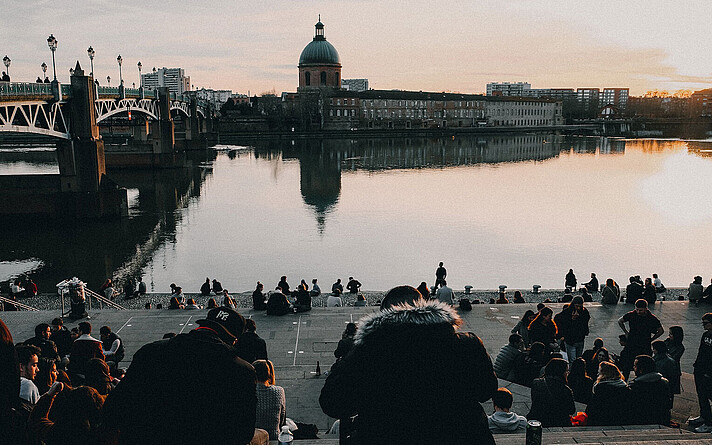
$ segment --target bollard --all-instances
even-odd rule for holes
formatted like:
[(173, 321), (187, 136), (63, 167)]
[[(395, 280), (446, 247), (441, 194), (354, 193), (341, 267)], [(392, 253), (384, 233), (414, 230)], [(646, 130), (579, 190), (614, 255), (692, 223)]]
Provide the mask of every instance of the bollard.
[(500, 294), (501, 292), (505, 292), (506, 291), (507, 285), (499, 285), (499, 290)]
[(473, 286), (469, 285), (466, 285), (465, 288), (465, 294), (467, 295), (471, 294), (471, 289), (472, 291)]
[(533, 285), (533, 293), (535, 294), (539, 294), (540, 292), (541, 285)]

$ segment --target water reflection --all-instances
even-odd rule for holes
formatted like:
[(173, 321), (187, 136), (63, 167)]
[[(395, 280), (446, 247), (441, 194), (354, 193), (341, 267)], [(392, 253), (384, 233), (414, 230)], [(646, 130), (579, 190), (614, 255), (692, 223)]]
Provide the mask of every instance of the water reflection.
[(22, 223), (3, 227), (4, 241), (0, 245), (0, 280), (8, 280), (16, 276), (30, 275), (42, 291), (52, 291), (56, 282), (77, 275), (91, 286), (97, 287), (108, 277), (113, 277), (119, 281), (128, 276), (137, 277), (152, 258), (154, 253), (162, 244), (176, 241), (176, 227), (182, 216), (175, 210), (185, 207), (189, 201), (200, 196), (200, 188), (211, 171), (195, 165), (202, 161), (215, 159), (213, 154), (206, 159), (188, 160), (184, 168), (151, 171), (126, 169), (110, 171), (109, 175), (112, 180), (134, 192), (130, 212), (131, 217), (121, 220), (62, 222), (43, 218), (17, 217)]
[[(232, 290), (247, 291), (255, 281), (286, 274), (294, 281), (319, 277), (324, 286), (335, 277), (362, 276), (365, 289), (383, 289), (396, 283), (418, 283), (432, 275), (435, 261), (443, 260), (451, 265), (453, 285), (482, 287), (543, 285), (560, 286), (561, 270), (593, 271), (621, 280), (632, 273), (662, 272), (666, 284), (685, 284), (695, 258), (706, 256), (693, 245), (712, 242), (704, 226), (712, 217), (712, 210), (696, 201), (712, 202), (705, 192), (710, 176), (709, 144), (608, 138), (572, 138), (535, 134), (436, 138), (398, 138), (341, 140), (235, 141), (253, 148), (218, 153), (208, 152), (187, 160), (184, 168), (155, 171), (137, 170), (111, 170), (110, 178), (130, 190), (130, 218), (120, 221), (86, 222), (56, 226), (54, 222), (26, 218), (4, 229), (5, 240), (0, 246), (0, 280), (28, 271), (42, 289), (52, 289), (56, 281), (76, 275), (96, 287), (107, 277), (121, 278), (143, 274), (151, 289), (164, 290), (173, 281), (182, 281), (188, 291), (197, 290), (205, 276), (216, 277)], [(44, 169), (44, 160), (31, 160)]]

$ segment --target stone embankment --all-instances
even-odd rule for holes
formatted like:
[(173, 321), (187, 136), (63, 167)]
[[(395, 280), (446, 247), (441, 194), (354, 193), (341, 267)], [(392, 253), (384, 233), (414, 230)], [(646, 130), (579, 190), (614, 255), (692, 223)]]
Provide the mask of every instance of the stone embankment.
[[(135, 309), (143, 309), (149, 301), (154, 309), (159, 303), (166, 309), (171, 297), (170, 293), (149, 293), (141, 297), (126, 299), (123, 295), (116, 297), (115, 301), (126, 308)], [(40, 294), (36, 297), (19, 299), (21, 302), (41, 310), (52, 310), (61, 308), (61, 300), (57, 294)], [(521, 290), (527, 303), (539, 303), (548, 299), (552, 302), (557, 302), (564, 294), (563, 289), (545, 289), (536, 294), (530, 291)], [(455, 291), (456, 301), (466, 296), (469, 300), (479, 300), (480, 303), (489, 304), (491, 299), (498, 299), (498, 290), (473, 290), (469, 295), (462, 291)], [(658, 299), (672, 300), (676, 301), (679, 297), (687, 295), (687, 288), (669, 288), (666, 292), (658, 294)], [(231, 295), (237, 302), (238, 308), (252, 308), (252, 302), (251, 291)], [(386, 291), (363, 291), (362, 293), (367, 299), (369, 306), (378, 305)], [(194, 298), (198, 304), (205, 307), (210, 297), (205, 297), (197, 293), (184, 293), (185, 299)], [(322, 294), (321, 296), (312, 298), (312, 306), (317, 307), (325, 307), (328, 294)], [(353, 306), (356, 299), (354, 295), (346, 293), (341, 297), (346, 306)], [(597, 293), (592, 295), (594, 302), (600, 302), (601, 294)], [(508, 290), (507, 294), (510, 304), (515, 290)], [(222, 296), (213, 296), (220, 305), (222, 301)], [(65, 298), (66, 309), (68, 310), (69, 300)], [(96, 305), (96, 301), (92, 301), (92, 305)]]

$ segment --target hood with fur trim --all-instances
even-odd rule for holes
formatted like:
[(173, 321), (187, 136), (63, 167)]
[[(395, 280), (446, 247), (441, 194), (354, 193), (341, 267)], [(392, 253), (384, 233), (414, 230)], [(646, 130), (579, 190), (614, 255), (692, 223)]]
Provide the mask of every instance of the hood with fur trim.
[(462, 322), (460, 317), (451, 305), (436, 300), (432, 301), (419, 300), (414, 305), (404, 304), (395, 306), (380, 312), (373, 313), (362, 318), (358, 323), (359, 327), (354, 338), (355, 345), (361, 344), (365, 338), (382, 326), (393, 325), (402, 325), (406, 324), (415, 325), (434, 325), (443, 324), (452, 326), (456, 329)]

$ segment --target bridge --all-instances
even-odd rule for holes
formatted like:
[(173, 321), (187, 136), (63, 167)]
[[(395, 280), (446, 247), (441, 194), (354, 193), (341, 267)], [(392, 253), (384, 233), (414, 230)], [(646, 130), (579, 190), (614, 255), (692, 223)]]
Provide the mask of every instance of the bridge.
[(200, 145), (202, 134), (210, 130), (213, 112), (207, 103), (200, 100), (191, 92), (176, 96), (165, 87), (155, 90), (127, 89), (122, 85), (118, 87), (99, 87), (91, 76), (86, 76), (78, 62), (67, 86), (55, 81), (48, 83), (22, 83), (0, 82), (0, 143), (6, 135), (44, 137), (56, 140), (59, 175), (0, 176), (0, 193), (3, 197), (0, 213), (13, 214), (30, 212), (81, 217), (123, 216), (127, 214), (127, 192), (106, 178), (106, 157), (103, 140), (99, 132), (99, 124), (116, 116), (122, 116), (131, 121), (134, 115), (146, 123), (138, 126), (138, 140), (147, 143), (132, 153), (134, 163), (137, 156), (145, 158), (143, 163), (154, 167), (173, 167), (177, 157), (174, 117), (185, 125), (184, 138), (186, 147), (192, 143)]
[[(52, 83), (0, 82), (0, 133), (29, 133), (69, 140), (72, 138), (67, 109), (72, 99), (72, 86)], [(161, 120), (160, 101), (168, 102), (168, 111), (178, 113), (190, 120), (196, 120), (199, 128), (201, 122), (210, 117), (211, 110), (207, 101), (201, 100), (189, 93), (184, 94), (168, 93), (162, 98), (160, 90), (150, 90), (95, 86), (94, 110), (97, 125), (111, 116), (133, 113), (143, 115), (146, 120)]]

